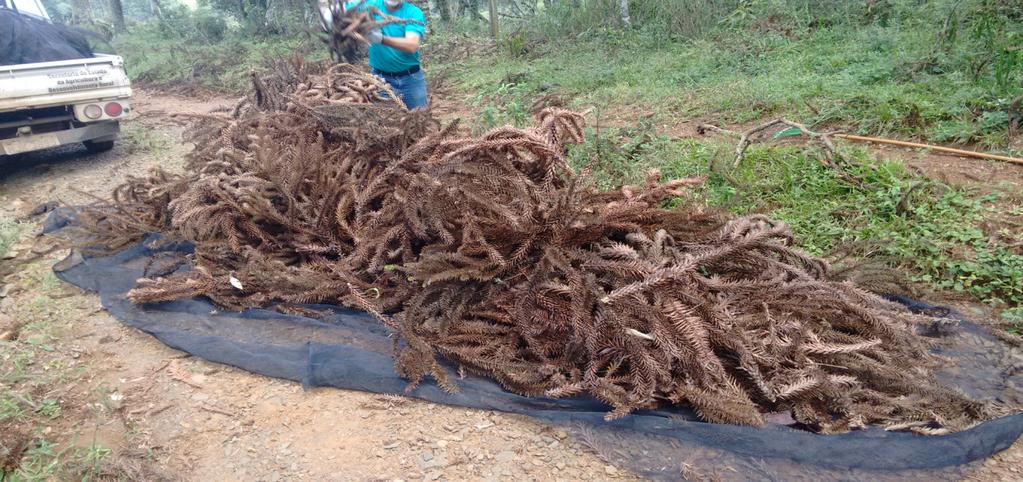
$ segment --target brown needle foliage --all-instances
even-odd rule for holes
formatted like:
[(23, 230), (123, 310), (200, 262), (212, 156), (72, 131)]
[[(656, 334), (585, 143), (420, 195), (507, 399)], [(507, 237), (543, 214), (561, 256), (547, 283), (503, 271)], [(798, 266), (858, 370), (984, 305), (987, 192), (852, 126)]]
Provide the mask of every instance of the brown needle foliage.
[(229, 309), (327, 302), (361, 307), (397, 333), (396, 368), (414, 387), (429, 375), (449, 391), (458, 389), (438, 358), (493, 378), (509, 390), (532, 396), (562, 397), (589, 393), (613, 406), (609, 419), (640, 409), (675, 405), (693, 407), (706, 421), (762, 425), (764, 412), (784, 410), (813, 430), (839, 432), (877, 422), (927, 430), (965, 428), (988, 416), (987, 407), (937, 383), (929, 373), (928, 344), (913, 332), (918, 319), (906, 310), (848, 282), (832, 281), (827, 263), (794, 250), (791, 230), (784, 223), (759, 216), (730, 219), (686, 207), (665, 209), (665, 201), (681, 197), (699, 178), (662, 182), (654, 171), (644, 184), (597, 193), (565, 162), (565, 145), (583, 141), (582, 116), (561, 109), (541, 109), (534, 129), (497, 128), (479, 137), (460, 137), (452, 125), (442, 128), (425, 113), (406, 111), (377, 79), (344, 64), (319, 74), (294, 61), (273, 79), (258, 81), (250, 106), (229, 117), (206, 118), (192, 134), (197, 146), (181, 176), (158, 171), (118, 187), (111, 202), (91, 207), (81, 214), (91, 242), (105, 241), (114, 248), (154, 231), (195, 244), (192, 271), (139, 281), (129, 298), (141, 304), (203, 295)]

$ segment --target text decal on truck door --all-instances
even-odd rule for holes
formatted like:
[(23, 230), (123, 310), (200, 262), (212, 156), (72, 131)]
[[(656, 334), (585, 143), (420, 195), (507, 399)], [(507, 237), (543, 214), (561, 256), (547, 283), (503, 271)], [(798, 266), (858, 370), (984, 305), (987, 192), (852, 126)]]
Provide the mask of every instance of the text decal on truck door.
[(49, 93), (59, 93), (79, 90), (99, 88), (107, 87), (111, 87), (115, 85), (115, 82), (111, 81), (105, 82), (78, 83), (61, 87), (54, 87), (48, 88)]
[(48, 74), (48, 78), (55, 79), (57, 86), (48, 88), (48, 93), (60, 93), (80, 90), (110, 87), (115, 85), (115, 81), (102, 81), (104, 76), (108, 71), (105, 69), (97, 69), (95, 70), (81, 70), (66, 72), (61, 72)]
[(79, 70), (48, 73), (47, 76), (48, 78), (55, 79), (78, 76), (83, 75), (91, 75), (93, 74), (104, 75), (108, 73), (108, 69), (101, 69), (90, 70), (86, 69)]

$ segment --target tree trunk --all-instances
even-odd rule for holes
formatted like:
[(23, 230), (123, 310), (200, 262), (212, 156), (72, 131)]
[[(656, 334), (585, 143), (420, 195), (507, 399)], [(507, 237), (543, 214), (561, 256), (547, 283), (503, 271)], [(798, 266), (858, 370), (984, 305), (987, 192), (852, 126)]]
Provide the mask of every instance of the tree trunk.
[(115, 30), (115, 32), (124, 32), (126, 28), (122, 2), (121, 0), (109, 0), (112, 20)]
[(449, 0), (435, 0), (436, 7), (439, 12), (442, 21), (450, 21), (451, 17), (451, 12), (450, 7)]
[(72, 24), (88, 24), (92, 22), (91, 7), (88, 0), (72, 0), (71, 4), (72, 8), (72, 16), (71, 20)]
[(490, 28), (491, 34), (494, 39), (498, 39), (498, 26), (497, 9), (496, 0), (489, 0), (489, 6)]
[(631, 27), (631, 19), (629, 13), (629, 5), (628, 0), (620, 0), (619, 6), (620, 16), (622, 24), (626, 27)]
[(461, 17), (469, 16), (472, 20), (484, 21), (485, 19), (479, 11), (479, 0), (458, 0), (458, 16)]
[(150, 9), (152, 14), (160, 20), (164, 19), (163, 18), (162, 9), (159, 0), (149, 0)]

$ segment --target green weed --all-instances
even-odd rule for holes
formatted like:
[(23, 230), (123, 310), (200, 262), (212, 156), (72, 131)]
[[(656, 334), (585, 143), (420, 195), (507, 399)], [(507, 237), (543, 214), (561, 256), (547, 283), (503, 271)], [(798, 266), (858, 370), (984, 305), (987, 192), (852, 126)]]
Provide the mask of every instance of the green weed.
[(52, 419), (59, 415), (60, 411), (59, 401), (48, 399), (38, 403), (34, 402), (30, 396), (20, 394), (12, 392), (0, 398), (0, 421), (11, 420), (17, 420), (25, 418), (29, 413), (27, 410), (45, 417)]
[(528, 95), (520, 85), (512, 83), (504, 83), (496, 90), (487, 94), (479, 94), (470, 100), (470, 104), (478, 108), (478, 113), (473, 125), (474, 133), (477, 134), (495, 127), (510, 125), (523, 128), (530, 119), (529, 105), (527, 101)]
[(26, 450), (18, 467), (12, 474), (14, 480), (29, 482), (52, 480), (57, 476), (61, 465), (61, 459), (65, 451), (58, 448), (56, 444), (43, 439), (37, 439), (32, 446)]
[(13, 472), (7, 473), (0, 472), (0, 480), (6, 480), (30, 482), (40, 482), (50, 480), (77, 480), (86, 481), (95, 480), (99, 473), (100, 464), (113, 454), (111, 450), (93, 442), (85, 449), (70, 447), (62, 448), (56, 443), (41, 438), (35, 440), (32, 446), (25, 451), (19, 465)]
[(49, 419), (56, 419), (60, 414), (61, 408), (58, 400), (46, 399), (41, 402), (35, 412)]
[(23, 418), (25, 416), (25, 412), (21, 406), (21, 402), (12, 396), (8, 395), (0, 398), (0, 422), (7, 420), (15, 420)]
[(111, 455), (112, 451), (98, 444), (94, 441), (85, 452), (77, 452), (76, 456), (80, 461), (81, 466), (87, 467), (87, 473), (82, 477), (83, 482), (89, 481), (94, 479), (98, 471), (99, 464), (105, 459)]
[(31, 350), (27, 350), (10, 343), (11, 344), (0, 345), (0, 359), (4, 362), (0, 369), (0, 383), (12, 385), (23, 381), (28, 378), (28, 369), (35, 361), (35, 353)]

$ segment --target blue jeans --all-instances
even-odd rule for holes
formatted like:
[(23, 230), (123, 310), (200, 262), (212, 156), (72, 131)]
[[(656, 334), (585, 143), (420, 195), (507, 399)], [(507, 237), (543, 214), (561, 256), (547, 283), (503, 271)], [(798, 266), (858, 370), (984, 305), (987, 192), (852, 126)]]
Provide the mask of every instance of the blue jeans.
[(384, 79), (395, 91), (398, 94), (409, 110), (427, 107), (428, 103), (428, 96), (427, 85), (424, 73), (421, 71), (411, 74), (398, 76), (393, 76), (374, 69), (373, 73)]

